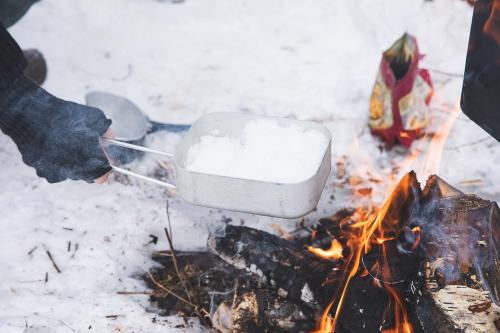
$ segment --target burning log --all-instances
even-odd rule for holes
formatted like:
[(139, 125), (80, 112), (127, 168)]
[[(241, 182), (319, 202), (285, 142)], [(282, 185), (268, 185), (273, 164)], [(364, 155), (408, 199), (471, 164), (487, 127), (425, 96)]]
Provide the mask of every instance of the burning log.
[(210, 250), (226, 262), (238, 268), (247, 270), (255, 275), (265, 284), (276, 287), (280, 294), (291, 301), (298, 302), (303, 302), (311, 306), (323, 301), (325, 291), (322, 285), (325, 279), (332, 271), (335, 265), (332, 261), (322, 259), (278, 237), (256, 229), (228, 225), (221, 236), (211, 236), (208, 242)]
[[(227, 263), (216, 256), (206, 252), (179, 252), (177, 256), (179, 266), (184, 267), (183, 272), (188, 284), (194, 287), (193, 301), (201, 308), (208, 309), (209, 319), (204, 317), (204, 322), (222, 332), (243, 333), (282, 332), (309, 332), (314, 329), (317, 310), (306, 305), (302, 302), (296, 303), (292, 302), (276, 287), (269, 287), (257, 276)], [(158, 307), (165, 310), (165, 314), (181, 314), (187, 316), (196, 316), (195, 309), (187, 305), (172, 294), (158, 288), (150, 278), (145, 278), (147, 284), (155, 290), (150, 300)], [(177, 277), (172, 257), (169, 252), (159, 252), (153, 258), (165, 267), (154, 272), (152, 276), (169, 290), (182, 295), (181, 283)]]
[(192, 286), (192, 305), (173, 295), (183, 296), (182, 285), (174, 266), (171, 254), (166, 253), (156, 256), (166, 269), (153, 273), (155, 280), (166, 286), (155, 291), (152, 297), (167, 313), (199, 314), (201, 309), (207, 309), (206, 323), (222, 332), (311, 332), (324, 309), (319, 332), (354, 333), (402, 333), (494, 332), (495, 323), (499, 324), (500, 312), (498, 306), (500, 275), (498, 248), (500, 241), (500, 212), (496, 203), (461, 193), (436, 176), (430, 178), (422, 191), (413, 172), (403, 178), (381, 209), (364, 213), (360, 210), (344, 210), (294, 234), (294, 239), (286, 240), (259, 230), (246, 227), (228, 225), (225, 230), (210, 236), (208, 243), (209, 253), (178, 253), (178, 267), (184, 267), (182, 273), (187, 285)]
[(421, 202), (415, 209), (412, 216), (413, 222), (420, 223), (422, 230), (422, 244), (425, 250), (428, 263), (425, 273), (425, 281), (424, 296), (416, 307), (416, 312), (425, 332), (436, 332), (436, 327), (440, 327), (438, 332), (495, 332), (494, 321), (500, 317), (500, 309), (496, 304), (491, 305), (492, 300), (498, 304), (500, 287), (500, 259), (499, 255), (500, 235), (500, 212), (497, 204), (477, 197), (473, 195), (463, 194), (436, 176), (431, 176), (423, 190)]
[(422, 241), (435, 275), (439, 278), (441, 287), (454, 283), (459, 283), (473, 287), (481, 281), (486, 290), (489, 290), (493, 301), (498, 304), (500, 297), (500, 211), (497, 203), (484, 200), (474, 195), (464, 194), (456, 190), (434, 175), (429, 180), (423, 192), (422, 204), (417, 210), (423, 232), (423, 237)]
[[(239, 326), (235, 332), (240, 332), (240, 327), (256, 327), (256, 318), (266, 318), (267, 323), (272, 322), (265, 314), (257, 316), (248, 314), (248, 309), (273, 309), (276, 301), (273, 295), (286, 299), (295, 305), (296, 314), (306, 309), (317, 313), (328, 305), (341, 284), (344, 272), (338, 269), (338, 262), (322, 259), (305, 250), (303, 246), (296, 246), (289, 242), (262, 231), (246, 227), (234, 226), (227, 226), (224, 233), (209, 238), (209, 248), (215, 254), (231, 265), (247, 271), (255, 276), (263, 284), (264, 292), (260, 296), (257, 290), (240, 298), (247, 316), (236, 315), (239, 318), (246, 318), (246, 324)], [(347, 333), (364, 332), (373, 333), (380, 332), (381, 327), (389, 327), (393, 324), (391, 316), (387, 315), (387, 308), (392, 309), (391, 300), (382, 287), (374, 288), (374, 281), (371, 275), (362, 275), (354, 279), (345, 299), (345, 309), (342, 313), (337, 331)], [(323, 235), (337, 234), (350, 223), (349, 211), (345, 211), (329, 219), (322, 219), (318, 228), (321, 234), (315, 238), (328, 238)], [(403, 282), (393, 288), (410, 290), (409, 284), (413, 279), (405, 277), (418, 274), (418, 262), (412, 261), (403, 262), (394, 256), (391, 266), (400, 267), (400, 276)], [(365, 257), (366, 265), (373, 264), (378, 258), (378, 251), (374, 251)], [(253, 304), (260, 304), (259, 299), (264, 301), (265, 306), (253, 306)], [(241, 332), (252, 332), (255, 330), (241, 330)], [(287, 332), (301, 332), (301, 330), (290, 330)], [(284, 328), (283, 321), (277, 327)], [(235, 310), (231, 316), (235, 316)]]
[(499, 328), (495, 328), (495, 322), (499, 320), (500, 316), (500, 308), (491, 301), (490, 295), (487, 291), (471, 288), (464, 285), (449, 285), (443, 288), (439, 287), (433, 275), (429, 265), (425, 271), (425, 287), (423, 290), (423, 294), (414, 308), (415, 314), (424, 333), (435, 333), (490, 332), (497, 332)]

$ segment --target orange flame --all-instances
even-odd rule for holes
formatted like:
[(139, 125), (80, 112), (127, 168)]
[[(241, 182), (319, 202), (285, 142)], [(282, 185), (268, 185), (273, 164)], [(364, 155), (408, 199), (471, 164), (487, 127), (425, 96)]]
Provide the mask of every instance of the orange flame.
[[(382, 223), (389, 209), (393, 197), (395, 197), (396, 189), (391, 194), (378, 213), (369, 212), (368, 215), (364, 216), (362, 221), (354, 224), (361, 232), (359, 237), (349, 239), (347, 244), (351, 249), (351, 255), (346, 259), (345, 272), (347, 272), (337, 305), (333, 319), (328, 315), (335, 302), (334, 300), (325, 310), (320, 321), (318, 329), (312, 333), (333, 333), (335, 329), (350, 282), (353, 277), (357, 275), (360, 265), (362, 255), (369, 251), (371, 242), (383, 239), (388, 240), (388, 238), (378, 235), (377, 231), (382, 229)], [(408, 321), (405, 308), (396, 291), (384, 285), (383, 286), (392, 297), (395, 303), (395, 311), (396, 327), (402, 327), (402, 330), (398, 329), (392, 333), (412, 333), (411, 326)], [(383, 270), (384, 280), (390, 280), (390, 273), (386, 266)], [(383, 250), (385, 248), (382, 241)]]
[(315, 248), (311, 246), (310, 245), (307, 249), (314, 254), (322, 258), (327, 259), (332, 259), (337, 260), (342, 258), (342, 251), (343, 249), (341, 244), (338, 240), (334, 239), (333, 238), (330, 248), (326, 250), (324, 250), (320, 248)]
[[(394, 187), (398, 178), (396, 174), (391, 174), (386, 188), (393, 189), (379, 210), (371, 208), (364, 211), (360, 208), (357, 212), (360, 217), (359, 222), (351, 223), (350, 228), (355, 229), (346, 245), (350, 249), (348, 257), (344, 259), (342, 268), (344, 273), (343, 284), (339, 287), (341, 291), (338, 298), (333, 300), (324, 311), (317, 328), (313, 333), (333, 333), (335, 329), (351, 279), (357, 275), (364, 276), (371, 275), (367, 269), (360, 270), (360, 264), (362, 256), (367, 253), (374, 244), (381, 246), (382, 258), (387, 258), (387, 242), (395, 239), (394, 232), (400, 227), (398, 219), (390, 220), (391, 216), (389, 216), (391, 205), (396, 196), (409, 196), (411, 192), (410, 183), (402, 179), (398, 188)], [(442, 153), (446, 140), (459, 113), (459, 103), (442, 119), (437, 120), (438, 125), (435, 134), (426, 133), (402, 164), (400, 170), (403, 172), (411, 166), (420, 171), (420, 175), (428, 176), (438, 171)], [(413, 333), (413, 328), (409, 321), (405, 305), (401, 297), (393, 287), (383, 281), (391, 281), (391, 274), (387, 260), (376, 262), (378, 275), (381, 271), (381, 279), (375, 278), (376, 286), (382, 288), (390, 295), (394, 310), (394, 327), (382, 331), (382, 333)], [(338, 241), (334, 239), (329, 250), (316, 249), (309, 247), (309, 251), (323, 258), (340, 258), (342, 254), (342, 247)], [(418, 247), (421, 237), (420, 227), (412, 227), (412, 233), (416, 236), (412, 247), (413, 252)], [(426, 156), (415, 166), (421, 152), (427, 150)], [(335, 303), (336, 307), (331, 318), (330, 313), (333, 309)]]
[(460, 112), (460, 107), (458, 102), (448, 114), (446, 118), (441, 120), (441, 125), (437, 127), (436, 133), (429, 138), (429, 145), (424, 159), (416, 169), (417, 173), (421, 176), (427, 177), (438, 172), (440, 165), (443, 150), (454, 123)]
[(420, 226), (415, 226), (417, 227), (412, 228), (412, 232), (416, 237), (416, 238), (413, 244), (411, 249), (412, 251), (416, 250), (416, 249), (420, 243), (421, 237), (421, 230)]
[(334, 321), (329, 315), (330, 310), (333, 306), (333, 302), (329, 304), (329, 305), (325, 310), (320, 321), (319, 327), (317, 330), (310, 332), (313, 333), (329, 333), (334, 332), (335, 327), (334, 322)]
[(382, 333), (412, 333), (413, 331), (411, 324), (409, 322), (408, 317), (405, 306), (402, 302), (400, 297), (394, 289), (389, 286), (384, 286), (385, 290), (390, 294), (395, 302), (395, 317), (396, 327), (394, 328), (383, 330)]

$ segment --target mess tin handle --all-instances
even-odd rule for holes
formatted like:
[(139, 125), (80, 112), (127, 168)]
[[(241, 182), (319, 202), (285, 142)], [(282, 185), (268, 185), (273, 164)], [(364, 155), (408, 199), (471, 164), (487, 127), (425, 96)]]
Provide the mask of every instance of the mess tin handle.
[[(151, 153), (168, 157), (173, 158), (175, 154), (160, 151), (128, 143), (103, 137), (101, 139), (106, 142), (110, 144), (130, 149)], [(110, 165), (114, 171), (130, 176), (153, 183), (162, 186), (173, 189), (176, 189), (176, 186), (172, 184), (152, 178), (139, 174), (117, 166), (110, 164)]]

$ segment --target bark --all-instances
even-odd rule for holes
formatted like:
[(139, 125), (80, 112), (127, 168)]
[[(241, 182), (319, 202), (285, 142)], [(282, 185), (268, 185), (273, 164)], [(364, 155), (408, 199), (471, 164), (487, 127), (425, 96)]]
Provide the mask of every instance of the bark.
[(458, 283), (477, 288), (481, 282), (483, 287), (490, 292), (493, 301), (499, 304), (500, 290), (500, 211), (496, 202), (484, 200), (474, 195), (464, 194), (454, 189), (436, 176), (432, 176), (429, 180), (423, 192), (422, 200), (414, 212), (413, 221), (418, 222), (422, 227), (422, 242), (431, 265), (437, 266), (438, 284), (442, 287), (454, 283)]
[(425, 286), (424, 293), (415, 307), (415, 312), (424, 333), (457, 333), (496, 332), (495, 323), (500, 317), (500, 308), (493, 303), (488, 292), (483, 290), (475, 289), (462, 285), (448, 285), (443, 288), (439, 286), (434, 276), (431, 266), (427, 265), (425, 272)]

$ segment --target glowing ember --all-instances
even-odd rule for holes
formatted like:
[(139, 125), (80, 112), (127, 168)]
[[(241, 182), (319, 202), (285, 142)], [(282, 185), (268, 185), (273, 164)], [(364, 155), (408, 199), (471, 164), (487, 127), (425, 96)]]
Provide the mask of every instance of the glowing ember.
[(309, 246), (307, 250), (318, 256), (325, 259), (332, 259), (337, 260), (341, 258), (342, 258), (342, 246), (338, 240), (334, 239), (333, 239), (331, 243), (330, 249), (324, 250), (320, 248), (316, 248)]
[(421, 230), (419, 226), (415, 226), (417, 227), (412, 228), (412, 232), (415, 236), (416, 237), (411, 249), (412, 251), (416, 250), (416, 249), (420, 243), (421, 237)]

